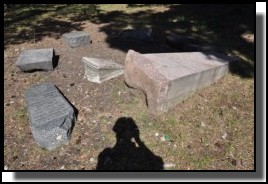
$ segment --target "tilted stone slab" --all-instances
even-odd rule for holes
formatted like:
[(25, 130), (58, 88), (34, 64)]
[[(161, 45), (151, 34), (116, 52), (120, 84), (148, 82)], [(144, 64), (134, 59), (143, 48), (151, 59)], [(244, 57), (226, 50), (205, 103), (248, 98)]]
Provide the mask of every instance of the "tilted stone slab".
[(53, 70), (53, 66), (54, 52), (53, 48), (47, 48), (45, 49), (36, 49), (23, 51), (19, 56), (16, 62), (17, 67), (22, 70), (24, 71), (43, 70)]
[(102, 59), (94, 58), (82, 57), (82, 61), (84, 64), (85, 72), (85, 76), (83, 76), (89, 80), (89, 81), (97, 83), (101, 83), (108, 80), (116, 77), (123, 74), (124, 72), (123, 66), (119, 64), (112, 60)]
[(27, 107), (30, 123), (30, 127), (34, 138), (37, 144), (41, 147), (46, 148), (49, 150), (53, 149), (63, 144), (67, 144), (70, 138), (71, 131), (75, 118), (74, 110), (73, 108), (52, 83), (44, 83), (35, 85), (29, 89), (26, 93)]
[(217, 80), (224, 76), (229, 70), (229, 63), (237, 59), (217, 53), (187, 52), (185, 53), (170, 53), (148, 54), (141, 54), (129, 49), (125, 61), (125, 68), (124, 75), (125, 81), (129, 86), (140, 89), (146, 94), (149, 111), (154, 114), (160, 114), (167, 111), (200, 89), (210, 85)]
[(152, 30), (153, 29), (126, 29), (128, 30), (123, 30), (120, 34), (120, 36), (124, 39), (130, 39), (134, 41), (142, 41), (151, 42), (153, 41)]
[(88, 33), (83, 31), (75, 31), (77, 32), (72, 32), (63, 34), (63, 38), (66, 43), (72, 48), (75, 48), (87, 45), (91, 44), (90, 43), (90, 37)]
[(202, 52), (207, 52), (216, 51), (216, 48), (208, 45), (204, 43), (192, 36), (188, 36), (178, 35), (172, 33), (167, 36), (166, 40), (168, 44), (169, 45), (174, 48), (178, 49), (179, 51), (190, 52), (188, 51), (195, 52), (197, 51)]

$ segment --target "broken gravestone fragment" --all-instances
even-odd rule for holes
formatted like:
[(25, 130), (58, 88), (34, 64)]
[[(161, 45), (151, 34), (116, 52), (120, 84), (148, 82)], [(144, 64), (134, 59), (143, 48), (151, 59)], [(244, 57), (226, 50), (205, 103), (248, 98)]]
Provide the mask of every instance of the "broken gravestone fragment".
[(90, 43), (90, 37), (88, 33), (83, 31), (75, 31), (77, 32), (72, 32), (63, 34), (63, 38), (66, 43), (72, 48), (75, 48), (87, 45), (91, 44)]
[(30, 123), (30, 127), (34, 138), (37, 144), (41, 147), (51, 150), (58, 147), (63, 144), (67, 144), (70, 138), (71, 132), (72, 127), (75, 120), (75, 116), (74, 109), (62, 95), (56, 87), (51, 83), (43, 83), (32, 86), (26, 93), (27, 107)]
[(19, 56), (16, 62), (17, 67), (22, 70), (25, 71), (43, 70), (47, 71), (48, 70), (53, 70), (54, 60), (54, 52), (53, 48), (48, 48), (46, 49), (36, 49), (23, 51)]
[(89, 81), (97, 83), (101, 83), (108, 80), (116, 77), (123, 74), (124, 72), (123, 66), (119, 64), (112, 60), (102, 59), (94, 58), (82, 57), (82, 61), (84, 64), (85, 72), (85, 76), (83, 76), (89, 80)]
[(124, 73), (125, 82), (130, 86), (142, 90), (146, 95), (149, 111), (153, 114), (160, 114), (167, 111), (185, 99), (193, 94), (198, 90), (210, 85), (217, 80), (224, 76), (229, 70), (229, 63), (238, 59), (217, 53), (190, 52), (174, 53), (143, 54), (130, 50), (129, 49), (126, 57)]
[(130, 39), (134, 41), (142, 41), (151, 42), (153, 41), (152, 30), (153, 29), (149, 29), (145, 28), (147, 29), (143, 28), (145, 29), (129, 29), (123, 30), (120, 34), (121, 38), (126, 39)]
[(192, 36), (181, 35), (177, 35), (173, 33), (170, 33), (166, 38), (167, 44), (174, 48), (180, 50), (178, 51), (190, 52), (203, 51), (201, 52), (216, 51), (217, 49), (215, 47), (208, 45), (203, 42)]

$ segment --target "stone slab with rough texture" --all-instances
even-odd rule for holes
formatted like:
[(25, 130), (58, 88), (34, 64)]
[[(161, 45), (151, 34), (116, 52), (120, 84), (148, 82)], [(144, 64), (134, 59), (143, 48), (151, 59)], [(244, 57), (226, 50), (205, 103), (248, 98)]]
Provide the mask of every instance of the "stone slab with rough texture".
[(91, 43), (89, 34), (87, 32), (81, 31), (75, 31), (77, 32), (72, 32), (63, 34), (63, 38), (66, 43), (72, 48), (75, 48), (83, 46), (88, 45)]
[(36, 49), (23, 51), (19, 56), (16, 62), (16, 66), (20, 69), (24, 71), (43, 70), (53, 70), (53, 62), (54, 52), (53, 48), (47, 48), (45, 49)]
[(63, 144), (67, 144), (70, 138), (71, 131), (75, 118), (74, 110), (73, 108), (52, 83), (42, 83), (33, 86), (27, 90), (26, 95), (27, 107), (30, 123), (30, 127), (34, 138), (37, 144), (41, 147), (51, 150)]
[(148, 54), (141, 54), (132, 50), (129, 50), (125, 60), (125, 69), (124, 74), (125, 82), (130, 86), (142, 90), (146, 95), (149, 111), (154, 114), (160, 114), (167, 111), (171, 108), (175, 106), (183, 100), (195, 93), (198, 90), (210, 85), (217, 80), (224, 76), (229, 70), (229, 62), (237, 60), (236, 59), (222, 54), (216, 53), (191, 52), (179, 53), (170, 53)]

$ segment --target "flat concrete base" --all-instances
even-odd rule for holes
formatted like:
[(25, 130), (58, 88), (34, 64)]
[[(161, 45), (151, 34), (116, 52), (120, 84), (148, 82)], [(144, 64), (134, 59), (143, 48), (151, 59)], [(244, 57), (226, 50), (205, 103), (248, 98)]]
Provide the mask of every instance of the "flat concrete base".
[(207, 86), (208, 86), (225, 75), (229, 70), (229, 62), (237, 59), (235, 58), (217, 53), (190, 52), (182, 53), (170, 53), (148, 54), (141, 54), (129, 49), (125, 62), (125, 69), (124, 76), (127, 84), (132, 87), (140, 89), (146, 94), (149, 111), (155, 114), (160, 114), (167, 111), (179, 103), (186, 98), (193, 94), (198, 90)]
[(97, 83), (101, 83), (108, 80), (116, 77), (123, 74), (124, 73), (123, 66), (114, 62), (115, 61), (102, 59), (93, 58), (83, 57), (82, 60), (83, 64), (84, 62), (85, 72), (85, 76), (83, 76), (89, 80), (89, 81)]

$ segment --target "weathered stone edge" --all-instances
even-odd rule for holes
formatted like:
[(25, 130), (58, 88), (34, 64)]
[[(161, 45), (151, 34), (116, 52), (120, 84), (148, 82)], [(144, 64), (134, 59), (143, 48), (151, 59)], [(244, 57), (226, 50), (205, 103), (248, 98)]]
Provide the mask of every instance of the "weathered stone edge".
[[(141, 62), (148, 59), (141, 54), (133, 50), (129, 50), (126, 57), (125, 62), (125, 70), (124, 75), (125, 81), (129, 86), (142, 90), (146, 95), (149, 111), (155, 114), (156, 113), (162, 110), (162, 106), (166, 97), (167, 92), (169, 87), (169, 82), (161, 73), (157, 71), (153, 65), (149, 62)], [(149, 85), (141, 86), (142, 84), (133, 83), (133, 82), (130, 76), (139, 76), (139, 78), (143, 78), (147, 80), (146, 84), (151, 82), (152, 86), (152, 87)], [(143, 65), (144, 70), (143, 71), (133, 65), (129, 68), (130, 62), (135, 62), (140, 64), (138, 65)], [(155, 85), (160, 84), (158, 88)], [(153, 73), (156, 75), (151, 75), (149, 74)], [(158, 97), (158, 101), (154, 100)], [(134, 73), (132, 72), (137, 71)]]

